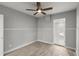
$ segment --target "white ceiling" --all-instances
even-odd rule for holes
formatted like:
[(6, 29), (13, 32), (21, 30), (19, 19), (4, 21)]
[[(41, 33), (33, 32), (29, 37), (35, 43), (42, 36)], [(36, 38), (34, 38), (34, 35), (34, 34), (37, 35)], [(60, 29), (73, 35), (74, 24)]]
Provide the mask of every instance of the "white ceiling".
[[(78, 5), (79, 3), (77, 2), (41, 2), (42, 8), (53, 7), (53, 10), (48, 11), (44, 11), (48, 14), (46, 15), (57, 13), (63, 12), (75, 9)], [(17, 10), (25, 13), (33, 16), (38, 17), (45, 16), (41, 14), (33, 15), (35, 12), (33, 11), (34, 12), (30, 11), (24, 10), (26, 9), (35, 9), (36, 7), (36, 3), (34, 2), (0, 2), (0, 4), (6, 6)]]

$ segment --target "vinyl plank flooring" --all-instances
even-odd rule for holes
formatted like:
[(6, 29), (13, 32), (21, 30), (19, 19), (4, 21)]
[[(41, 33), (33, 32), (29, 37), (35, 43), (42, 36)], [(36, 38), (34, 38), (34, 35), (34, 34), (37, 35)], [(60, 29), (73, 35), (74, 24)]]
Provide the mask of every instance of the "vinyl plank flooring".
[(74, 50), (70, 49), (68, 49), (64, 47), (58, 45), (54, 45), (40, 42), (35, 42), (31, 44), (22, 48), (16, 50), (7, 54), (4, 55), (7, 56), (75, 56), (75, 52), (76, 53)]

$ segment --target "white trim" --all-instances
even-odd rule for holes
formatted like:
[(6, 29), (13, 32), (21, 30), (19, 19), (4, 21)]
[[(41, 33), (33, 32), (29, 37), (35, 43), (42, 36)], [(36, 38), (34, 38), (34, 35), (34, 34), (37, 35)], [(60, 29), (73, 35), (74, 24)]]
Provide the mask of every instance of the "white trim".
[(0, 49), (1, 47), (0, 52), (0, 56), (3, 56), (4, 52), (4, 15), (2, 14), (0, 14), (0, 16), (2, 19), (1, 20), (2, 24), (0, 25), (0, 29), (2, 32), (1, 36), (0, 34), (1, 37), (0, 38), (1, 44), (0, 45), (1, 45)]
[(6, 54), (15, 50), (23, 47), (33, 43), (33, 42), (37, 42), (36, 41), (32, 41), (30, 42), (29, 42), (26, 44), (21, 45), (17, 47), (16, 47), (4, 52), (4, 54)]
[[(37, 40), (37, 41), (46, 43), (51, 44), (56, 44), (53, 42), (49, 42), (41, 40)], [(69, 47), (65, 45), (64, 47), (76, 50), (76, 48)]]
[[(37, 40), (37, 41), (46, 43), (51, 44), (56, 44), (54, 43), (41, 40)], [(76, 48), (68, 47), (69, 46), (64, 46), (65, 48), (69, 48), (75, 50), (76, 52)]]
[(52, 44), (52, 42), (48, 42), (43, 40), (37, 40), (37, 41), (45, 43)]
[[(66, 45), (66, 36), (65, 38), (66, 34), (66, 18), (61, 18), (59, 19), (54, 19), (53, 21), (53, 41), (55, 44), (54, 39), (55, 39), (54, 35), (55, 31), (54, 30), (54, 26), (55, 24), (54, 23), (57, 21), (64, 20), (65, 24), (64, 22), (65, 25), (64, 30), (65, 33), (64, 34), (64, 42), (65, 44), (62, 45), (65, 46)], [(56, 44), (57, 44), (57, 43), (56, 42)]]
[(76, 48), (71, 48), (73, 47), (64, 46), (67, 48), (68, 48), (72, 49), (76, 51)]

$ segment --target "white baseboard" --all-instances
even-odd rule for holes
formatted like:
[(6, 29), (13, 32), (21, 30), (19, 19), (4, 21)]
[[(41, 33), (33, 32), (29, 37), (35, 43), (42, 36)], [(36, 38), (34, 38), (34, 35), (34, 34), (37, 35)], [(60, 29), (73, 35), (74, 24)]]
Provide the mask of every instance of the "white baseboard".
[(32, 41), (30, 42), (29, 42), (25, 44), (19, 46), (15, 48), (12, 48), (12, 49), (5, 52), (3, 53), (6, 54), (15, 50), (23, 47), (33, 43), (33, 42), (37, 42), (36, 41)]
[[(56, 44), (52, 42), (49, 42), (41, 40), (36, 40), (38, 41), (50, 44)], [(69, 46), (64, 46), (65, 48), (69, 48), (75, 50), (76, 52), (76, 48), (68, 47)]]
[(73, 47), (64, 46), (67, 48), (68, 48), (72, 49), (76, 51), (76, 48), (71, 48)]
[(54, 43), (50, 42), (49, 42), (41, 40), (37, 40), (37, 41), (45, 43), (52, 44)]

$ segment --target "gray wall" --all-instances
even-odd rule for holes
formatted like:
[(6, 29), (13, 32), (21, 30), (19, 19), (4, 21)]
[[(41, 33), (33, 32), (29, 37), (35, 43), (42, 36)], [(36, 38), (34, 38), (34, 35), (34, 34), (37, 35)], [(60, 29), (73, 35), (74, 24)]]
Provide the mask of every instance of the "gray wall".
[[(3, 14), (4, 16), (4, 30), (5, 28), (4, 33), (4, 46), (5, 52), (10, 50), (11, 49), (15, 48), (21, 45), (26, 44), (29, 42), (34, 41), (38, 38), (39, 42), (40, 41), (51, 43), (53, 42), (53, 20), (55, 19), (64, 18), (65, 16), (66, 20), (66, 46), (74, 48), (76, 48), (76, 29), (75, 31), (76, 25), (76, 12), (75, 10), (67, 12), (59, 13), (60, 14), (55, 14), (51, 16), (51, 20), (50, 21), (50, 16), (47, 16), (37, 19), (31, 16), (28, 16), (28, 15), (15, 10), (11, 9), (7, 7), (5, 7), (1, 5), (0, 6), (0, 14)], [(37, 30), (38, 33), (36, 33)], [(38, 34), (38, 37), (37, 35)]]
[(5, 52), (15, 48), (21, 45), (26, 44), (29, 42), (36, 40), (36, 18), (33, 17), (28, 15), (15, 10), (11, 9), (7, 7), (5, 7), (1, 5), (0, 6), (0, 14), (3, 14), (4, 16), (4, 30), (5, 28), (4, 33), (4, 50)]
[(51, 21), (50, 18), (50, 16), (46, 16), (41, 18), (39, 18), (38, 23), (38, 40), (41, 41), (48, 42), (49, 43), (53, 42), (53, 33), (52, 35), (53, 31), (53, 28), (52, 30), (53, 26), (53, 20), (57, 19), (66, 18), (66, 47), (75, 48), (76, 48), (76, 10), (72, 10), (72, 11), (65, 12), (52, 15), (51, 17)]
[(50, 16), (44, 16), (46, 17), (39, 18), (38, 21), (38, 41), (47, 42), (48, 43), (52, 43), (53, 37), (53, 33), (52, 28), (53, 30), (52, 26), (53, 26), (51, 21), (50, 23)]

